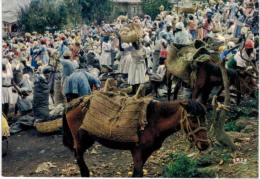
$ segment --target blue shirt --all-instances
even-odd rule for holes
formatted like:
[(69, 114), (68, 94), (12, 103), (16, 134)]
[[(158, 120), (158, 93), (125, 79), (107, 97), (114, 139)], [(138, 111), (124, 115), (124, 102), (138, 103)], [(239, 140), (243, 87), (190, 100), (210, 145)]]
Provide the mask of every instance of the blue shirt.
[(74, 63), (69, 59), (60, 59), (60, 63), (62, 64), (63, 68), (63, 72), (62, 76), (64, 77), (68, 77), (70, 75), (75, 71), (76, 67)]
[(91, 74), (82, 69), (81, 69), (74, 72), (69, 76), (64, 90), (65, 94), (71, 93), (76, 94), (77, 94), (80, 96), (89, 95), (92, 91), (91, 92), (91, 88), (94, 84), (97, 88), (99, 88), (101, 87), (101, 83), (99, 79), (94, 78)]
[(220, 54), (220, 58), (223, 62), (224, 58), (228, 58), (229, 56), (227, 55), (232, 55), (236, 54), (237, 50), (235, 49), (231, 50), (233, 51), (225, 50), (221, 53)]

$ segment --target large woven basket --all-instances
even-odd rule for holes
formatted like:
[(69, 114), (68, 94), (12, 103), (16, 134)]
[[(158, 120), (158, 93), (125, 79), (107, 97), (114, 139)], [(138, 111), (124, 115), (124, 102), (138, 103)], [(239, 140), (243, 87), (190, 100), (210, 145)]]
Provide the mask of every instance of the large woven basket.
[(41, 133), (50, 133), (58, 131), (62, 126), (62, 118), (59, 118), (51, 121), (36, 123), (35, 128), (36, 126), (37, 131)]
[(140, 24), (136, 23), (132, 23), (127, 26), (129, 27), (124, 27), (121, 29), (120, 30), (120, 35), (122, 42), (129, 43), (135, 42), (136, 41), (140, 39), (143, 35), (143, 33), (144, 33), (142, 28)]

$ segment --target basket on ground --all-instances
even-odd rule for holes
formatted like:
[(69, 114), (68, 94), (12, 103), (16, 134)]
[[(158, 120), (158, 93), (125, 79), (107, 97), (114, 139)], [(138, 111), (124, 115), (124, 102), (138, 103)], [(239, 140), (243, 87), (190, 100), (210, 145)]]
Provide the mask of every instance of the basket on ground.
[(62, 126), (62, 118), (60, 118), (50, 121), (42, 122), (38, 123), (37, 122), (35, 126), (38, 132), (43, 133), (50, 133), (58, 131)]

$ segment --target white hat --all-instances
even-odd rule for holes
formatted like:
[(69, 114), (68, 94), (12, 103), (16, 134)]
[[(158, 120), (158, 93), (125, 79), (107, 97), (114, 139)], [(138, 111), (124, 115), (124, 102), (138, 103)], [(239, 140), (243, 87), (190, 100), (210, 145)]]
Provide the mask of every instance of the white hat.
[(180, 29), (180, 30), (184, 29), (184, 24), (182, 22), (178, 22), (175, 27), (178, 29)]
[(124, 48), (124, 49), (129, 47), (129, 44), (125, 43), (122, 43), (122, 48)]
[(228, 48), (232, 48), (235, 47), (235, 43), (231, 41), (230, 40), (227, 44)]

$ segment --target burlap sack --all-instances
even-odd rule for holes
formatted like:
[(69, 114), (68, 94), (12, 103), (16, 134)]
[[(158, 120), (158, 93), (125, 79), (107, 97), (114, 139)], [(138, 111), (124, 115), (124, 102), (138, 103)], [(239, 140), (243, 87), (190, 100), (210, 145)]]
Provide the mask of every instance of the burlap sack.
[(166, 62), (166, 67), (169, 72), (173, 75), (181, 79), (192, 87), (195, 84), (197, 75), (197, 69), (192, 67), (192, 66), (196, 66), (197, 62), (203, 62), (207, 61), (211, 59), (209, 55), (208, 54), (208, 50), (203, 47), (197, 49), (193, 46), (188, 46), (180, 48), (182, 49), (178, 49), (173, 45), (169, 47), (168, 51), (169, 53)]
[(194, 14), (196, 12), (197, 8), (196, 4), (195, 6), (194, 4), (192, 7), (180, 7), (176, 6), (175, 8), (175, 12), (178, 12), (178, 14), (187, 13), (185, 14), (191, 13), (189, 14)]
[(129, 43), (131, 43), (137, 41), (142, 37), (144, 32), (143, 31), (141, 25), (136, 23), (132, 23), (130, 24), (126, 27), (124, 27), (119, 31), (122, 42)]
[(220, 23), (216, 22), (215, 23), (214, 21), (213, 26), (212, 32), (214, 33), (218, 33), (222, 31), (222, 28)]
[(127, 16), (120, 15), (117, 19), (117, 21), (121, 22), (125, 22), (129, 19), (128, 18)]
[(138, 142), (138, 131), (144, 129), (147, 122), (146, 119), (146, 110), (148, 105), (152, 99), (148, 98), (135, 99), (131, 97), (122, 96), (117, 93), (109, 92), (95, 92), (92, 96), (90, 103), (89, 108), (83, 121), (81, 128), (87, 131), (91, 134), (96, 136), (110, 140), (116, 141), (129, 142)]
[(166, 62), (166, 66), (168, 71), (175, 76), (182, 79), (186, 82), (189, 83), (190, 77), (190, 73), (188, 69), (192, 59), (193, 55), (195, 54), (196, 50), (193, 46), (190, 46), (184, 47), (179, 50), (173, 46), (170, 46), (168, 50), (169, 53)]

